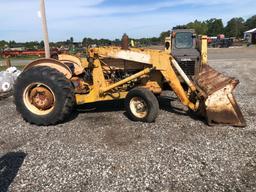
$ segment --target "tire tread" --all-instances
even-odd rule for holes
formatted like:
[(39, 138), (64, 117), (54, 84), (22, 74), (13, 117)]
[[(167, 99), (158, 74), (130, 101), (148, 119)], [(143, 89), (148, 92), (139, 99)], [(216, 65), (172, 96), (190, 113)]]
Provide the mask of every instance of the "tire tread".
[[(33, 67), (22, 73), (18, 78), (15, 85), (14, 92), (14, 102), (16, 106), (16, 110), (21, 114), (26, 121), (32, 124), (36, 124), (40, 126), (43, 125), (43, 126), (54, 125), (58, 124), (64, 121), (70, 114), (73, 110), (75, 103), (74, 93), (74, 89), (71, 82), (61, 73), (58, 71), (56, 69), (44, 66), (39, 66), (37, 67)], [(22, 105), (23, 99), (19, 90), (23, 88), (24, 82), (31, 82), (31, 76), (33, 77), (40, 76), (54, 83), (54, 86), (57, 86), (62, 90), (61, 93), (54, 93), (57, 94), (61, 94), (64, 99), (63, 105), (61, 110), (59, 110), (59, 113), (54, 115), (53, 117), (47, 119), (35, 121), (35, 118), (30, 118), (29, 112), (25, 112), (26, 108)]]
[[(125, 106), (128, 117), (129, 118), (134, 121), (139, 121), (151, 123), (154, 122), (158, 115), (159, 111), (159, 103), (156, 97), (152, 92), (147, 89), (142, 87), (138, 87), (131, 90), (128, 94), (125, 101)], [(130, 109), (130, 101), (133, 97), (137, 97), (136, 96), (143, 98), (147, 103), (149, 108), (149, 113), (146, 117), (141, 119), (133, 115)]]

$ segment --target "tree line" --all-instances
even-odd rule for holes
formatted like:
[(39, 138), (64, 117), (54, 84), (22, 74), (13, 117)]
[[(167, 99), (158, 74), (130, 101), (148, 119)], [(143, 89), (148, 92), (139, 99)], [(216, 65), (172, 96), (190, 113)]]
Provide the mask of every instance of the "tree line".
[[(204, 21), (200, 21), (196, 20), (188, 23), (184, 25), (178, 25), (172, 28), (174, 29), (195, 29), (197, 34), (202, 34), (210, 36), (216, 36), (220, 34), (224, 34), (228, 37), (243, 38), (243, 33), (248, 30), (256, 27), (256, 14), (246, 20), (241, 17), (235, 17), (228, 21), (225, 27), (222, 19), (214, 18)], [(68, 48), (75, 47), (87, 47), (91, 45), (103, 46), (112, 45), (120, 45), (121, 40), (119, 39), (112, 40), (106, 39), (95, 39), (86, 37), (81, 42), (75, 43), (73, 36), (71, 38), (65, 41), (58, 42), (54, 42), (50, 43), (50, 47), (70, 47)], [(9, 42), (2, 40), (0, 43), (0, 51), (6, 47), (14, 47), (21, 46), (31, 50), (39, 49), (43, 49), (44, 45), (43, 41), (40, 42), (36, 41), (21, 43), (17, 43), (14, 41), (9, 41)], [(163, 43), (165, 38), (166, 37), (170, 36), (170, 30), (163, 32), (157, 37), (147, 38), (133, 39), (136, 43), (138, 45), (144, 46), (158, 44)]]
[(241, 17), (235, 17), (228, 21), (226, 26), (224, 26), (222, 19), (218, 19), (214, 18), (209, 20), (204, 21), (200, 21), (196, 20), (185, 25), (182, 25), (174, 27), (174, 29), (185, 28), (191, 28), (195, 29), (197, 34), (205, 34), (209, 36), (216, 36), (220, 34), (224, 34), (228, 37), (243, 38), (244, 32), (250, 29), (255, 28), (256, 28), (256, 15), (255, 15), (246, 20), (245, 20)]

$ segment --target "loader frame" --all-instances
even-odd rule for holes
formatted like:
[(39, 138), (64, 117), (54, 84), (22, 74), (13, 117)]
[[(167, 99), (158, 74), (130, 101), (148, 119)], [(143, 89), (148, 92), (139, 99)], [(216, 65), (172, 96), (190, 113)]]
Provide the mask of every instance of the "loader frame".
[[(159, 79), (163, 78), (169, 85), (176, 94), (182, 103), (188, 107), (193, 110), (198, 110), (198, 105), (190, 101), (188, 93), (184, 89), (181, 84), (171, 64), (176, 62), (171, 55), (164, 51), (153, 50), (147, 49), (139, 49), (135, 48), (128, 50), (123, 50), (117, 47), (100, 47), (89, 50), (90, 55), (89, 56), (93, 62), (93, 69), (92, 73), (93, 79), (93, 85), (89, 94), (76, 94), (76, 98), (77, 104), (91, 103), (101, 101), (113, 100), (118, 99), (124, 99), (128, 93), (128, 91), (120, 92), (111, 92), (116, 88), (133, 80), (139, 79), (148, 76), (152, 73), (157, 72), (161, 73), (156, 73)], [(100, 60), (102, 58), (107, 58), (128, 60), (140, 63), (145, 63), (148, 67), (137, 73), (116, 83), (108, 85), (107, 81), (104, 77), (102, 66)], [(162, 91), (161, 82), (154, 81), (150, 81), (150, 85), (143, 86), (150, 89), (153, 93), (157, 93)], [(189, 86), (192, 91), (196, 91), (196, 89), (192, 82), (187, 78), (185, 74), (179, 73), (185, 79)], [(180, 71), (176, 65), (176, 70)]]

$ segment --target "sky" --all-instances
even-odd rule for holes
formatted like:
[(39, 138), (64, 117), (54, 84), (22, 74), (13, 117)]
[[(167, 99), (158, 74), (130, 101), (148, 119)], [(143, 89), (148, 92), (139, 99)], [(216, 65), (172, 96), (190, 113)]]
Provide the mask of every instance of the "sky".
[[(196, 19), (199, 20), (206, 20), (212, 18), (222, 18), (225, 24), (230, 19), (234, 17), (243, 17), (246, 19), (256, 14), (255, 0), (190, 0), (45, 0), (50, 40), (55, 41), (66, 40), (73, 36), (75, 41), (81, 41), (84, 37), (116, 39), (121, 37), (123, 33), (127, 33), (131, 37), (135, 38), (159, 36), (162, 31), (166, 31), (179, 24), (185, 24)], [(41, 21), (38, 16), (39, 6), (39, 0), (0, 0), (0, 39), (7, 40), (14, 40), (19, 42), (26, 41), (41, 41), (43, 37), (41, 27)]]

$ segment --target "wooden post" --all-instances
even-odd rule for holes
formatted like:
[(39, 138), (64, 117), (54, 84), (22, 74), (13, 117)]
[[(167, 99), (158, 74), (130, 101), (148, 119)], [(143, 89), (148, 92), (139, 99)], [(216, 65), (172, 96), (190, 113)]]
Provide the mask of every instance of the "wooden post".
[(42, 22), (42, 27), (44, 38), (45, 53), (45, 57), (48, 58), (50, 58), (50, 53), (49, 38), (48, 34), (47, 21), (46, 17), (45, 4), (44, 0), (40, 0), (40, 10)]
[(5, 64), (6, 68), (12, 67), (11, 66), (11, 64), (10, 57), (6, 57), (5, 60)]

